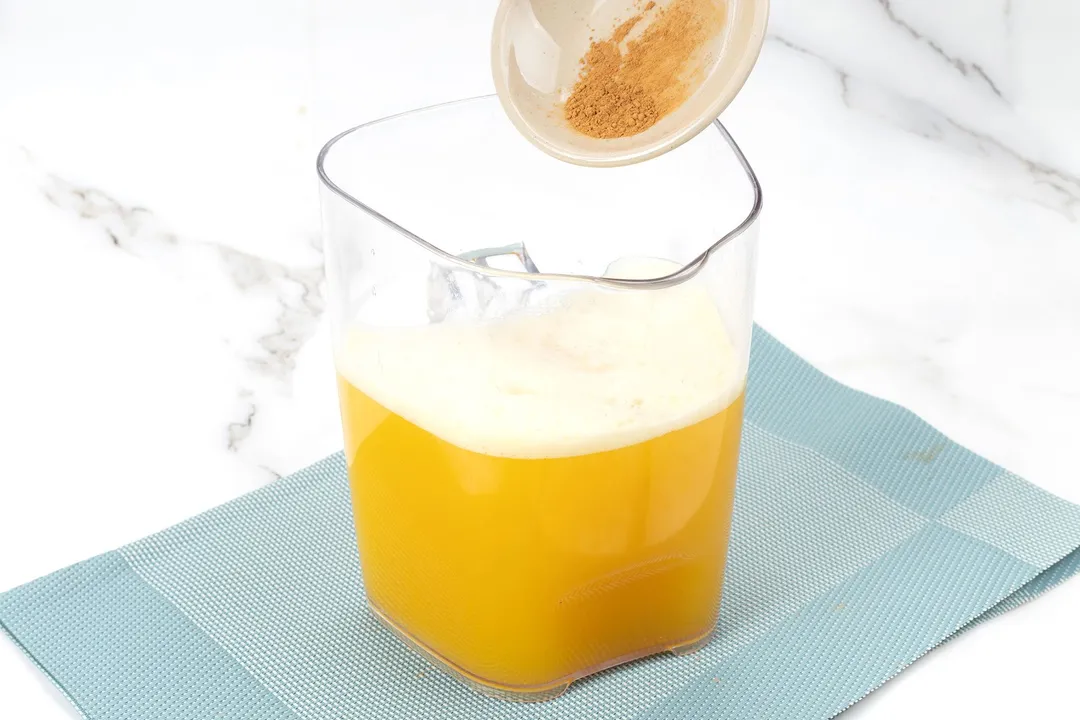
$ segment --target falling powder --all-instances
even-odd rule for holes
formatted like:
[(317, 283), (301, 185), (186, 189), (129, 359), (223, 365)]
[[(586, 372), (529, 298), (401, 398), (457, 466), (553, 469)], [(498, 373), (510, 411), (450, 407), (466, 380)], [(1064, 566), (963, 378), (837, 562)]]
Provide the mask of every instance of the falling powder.
[[(716, 0), (674, 0), (667, 7), (660, 9), (651, 1), (637, 14), (618, 25), (608, 39), (592, 41), (581, 61), (582, 71), (564, 106), (565, 117), (570, 126), (583, 134), (604, 139), (631, 136), (646, 130), (685, 101), (694, 88), (702, 47), (719, 33), (724, 21), (724, 5)], [(657, 10), (640, 36), (627, 40), (628, 35), (652, 10)]]

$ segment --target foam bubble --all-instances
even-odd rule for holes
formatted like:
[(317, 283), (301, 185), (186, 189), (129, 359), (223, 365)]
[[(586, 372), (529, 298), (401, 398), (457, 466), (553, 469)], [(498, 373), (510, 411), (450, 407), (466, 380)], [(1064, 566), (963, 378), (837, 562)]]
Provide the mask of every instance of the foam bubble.
[[(337, 370), (352, 385), (389, 410), (454, 445), (480, 453), (505, 457), (536, 458), (563, 457), (615, 449), (644, 441), (703, 420), (729, 406), (743, 389), (745, 366), (731, 342), (720, 315), (702, 284), (695, 280), (669, 289), (620, 291), (588, 286), (561, 296), (557, 305), (522, 312), (493, 322), (464, 325), (448, 323), (408, 328), (376, 329), (355, 327), (346, 331), (337, 353)], [(630, 259), (609, 267), (610, 277), (645, 278), (666, 275), (678, 267), (666, 261)]]

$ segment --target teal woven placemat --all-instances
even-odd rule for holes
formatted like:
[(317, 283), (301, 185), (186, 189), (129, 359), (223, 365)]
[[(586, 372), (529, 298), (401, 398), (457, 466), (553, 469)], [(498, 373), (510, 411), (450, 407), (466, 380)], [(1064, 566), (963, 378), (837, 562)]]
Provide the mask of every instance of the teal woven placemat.
[(113, 720), (274, 719), (492, 719), (829, 718), (849, 706), (957, 631), (1027, 601), (1080, 570), (1080, 508), (1035, 487), (951, 441), (900, 407), (845, 388), (816, 371), (760, 329), (755, 332), (729, 562), (717, 639), (694, 656), (649, 658), (574, 684), (565, 696), (545, 704), (517, 705), (480, 697), (430, 666), (382, 629), (365, 610), (344, 464), (340, 455), (145, 539), (0, 594), (1, 625), (88, 718)]

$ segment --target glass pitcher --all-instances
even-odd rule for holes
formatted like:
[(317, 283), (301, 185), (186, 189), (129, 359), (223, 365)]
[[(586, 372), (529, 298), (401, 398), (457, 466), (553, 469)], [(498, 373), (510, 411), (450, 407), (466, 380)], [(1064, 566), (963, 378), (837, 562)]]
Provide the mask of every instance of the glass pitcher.
[(414, 648), (486, 694), (517, 700), (542, 700), (558, 695), (575, 679), (652, 653), (689, 653), (709, 641), (717, 621), (733, 499), (750, 337), (760, 187), (744, 156), (719, 121), (685, 146), (649, 162), (620, 168), (590, 169), (563, 163), (537, 151), (517, 134), (492, 96), (418, 110), (353, 128), (329, 141), (319, 155), (327, 272), (345, 445), (366, 601), (377, 618)]

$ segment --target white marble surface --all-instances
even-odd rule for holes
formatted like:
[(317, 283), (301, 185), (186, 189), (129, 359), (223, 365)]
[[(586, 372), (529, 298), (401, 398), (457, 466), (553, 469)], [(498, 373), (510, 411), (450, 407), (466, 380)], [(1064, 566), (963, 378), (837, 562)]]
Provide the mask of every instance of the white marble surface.
[[(130, 541), (273, 480), (337, 449), (339, 438), (321, 279), (313, 142), (343, 127), (398, 110), (490, 91), (486, 42), (494, 2), (287, 0), (164, 3), (7, 0), (0, 8), (0, 399), (0, 587), (4, 589)], [(821, 368), (851, 385), (902, 403), (966, 445), (1055, 492), (1080, 502), (1080, 140), (1080, 9), (1068, 0), (775, 0), (770, 37), (748, 86), (723, 117), (761, 176), (766, 196), (757, 317), (763, 325)], [(1072, 680), (1080, 656), (1080, 580), (929, 655), (849, 714), (866, 718), (1075, 716)], [(76, 715), (10, 643), (0, 642), (0, 717), (67, 718)]]

